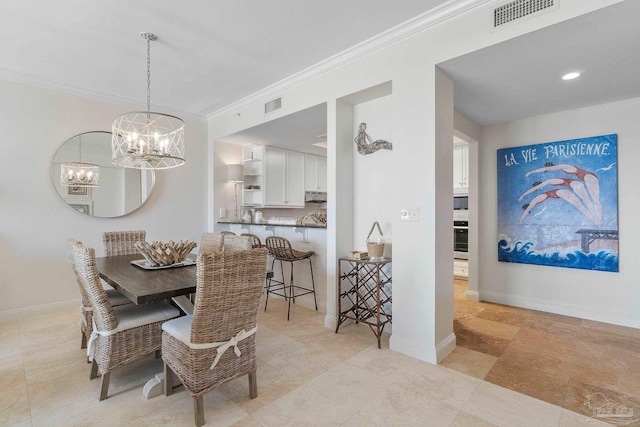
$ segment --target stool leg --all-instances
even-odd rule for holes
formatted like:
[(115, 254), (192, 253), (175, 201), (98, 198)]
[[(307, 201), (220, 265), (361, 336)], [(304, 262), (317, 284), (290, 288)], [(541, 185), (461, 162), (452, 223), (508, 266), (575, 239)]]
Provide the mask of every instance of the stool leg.
[[(271, 282), (272, 278), (269, 278), (266, 292), (265, 306), (264, 310), (266, 313), (267, 307), (269, 294), (270, 290)], [(271, 267), (271, 271), (273, 271), (274, 263), (275, 263), (275, 259), (276, 258), (272, 259)]]
[(315, 284), (314, 278), (312, 265), (311, 258), (307, 258), (309, 259), (311, 276), (312, 281), (312, 285), (314, 300), (315, 307), (316, 311), (318, 310), (317, 301), (316, 299)]
[(289, 290), (288, 305), (287, 320), (289, 320), (290, 316), (290, 311), (291, 301), (292, 299), (295, 304), (295, 298), (293, 268), (294, 265), (292, 261), (290, 261), (290, 271)]

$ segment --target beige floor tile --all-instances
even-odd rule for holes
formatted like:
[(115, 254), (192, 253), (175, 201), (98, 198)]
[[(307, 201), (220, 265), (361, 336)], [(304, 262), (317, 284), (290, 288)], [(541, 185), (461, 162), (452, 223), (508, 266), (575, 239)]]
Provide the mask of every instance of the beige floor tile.
[(237, 422), (232, 425), (234, 427), (260, 427), (261, 425), (259, 422), (250, 416), (248, 416), (244, 418)]
[(469, 414), (465, 412), (460, 412), (456, 417), (450, 427), (493, 427), (496, 425), (486, 421), (473, 415)]
[(412, 369), (417, 364), (421, 362), (413, 358), (391, 350), (387, 348), (378, 349), (377, 346), (370, 347), (360, 352), (354, 356), (346, 360), (347, 363), (367, 370), (382, 378), (394, 379), (402, 373)]
[(511, 340), (519, 330), (519, 327), (498, 322), (478, 318), (460, 319), (461, 328), (469, 331), (481, 333), (485, 335), (489, 335), (496, 338), (506, 340)]
[(497, 357), (462, 347), (458, 346), (441, 362), (441, 365), (457, 371), (483, 380), (498, 359)]
[(584, 319), (582, 321), (582, 328), (598, 330), (598, 331), (612, 333), (618, 335), (626, 336), (631, 338), (640, 339), (640, 329), (636, 328), (627, 327), (605, 323)]
[(302, 385), (304, 381), (295, 376), (288, 375), (286, 369), (277, 368), (272, 365), (266, 360), (258, 359), (257, 382), (258, 380), (258, 396), (254, 399), (249, 398), (248, 376), (241, 377), (220, 386), (219, 389), (224, 395), (249, 414), (253, 413)]
[(458, 414), (458, 410), (429, 396), (429, 394), (415, 389), (406, 387), (400, 383), (394, 383), (374, 400), (359, 411), (359, 415), (369, 420), (376, 425), (389, 426), (416, 426), (420, 425), (439, 426), (449, 426)]
[[(154, 399), (162, 399), (167, 401), (165, 406), (159, 411), (147, 414), (142, 418), (147, 425), (152, 426), (158, 426), (163, 425), (193, 427), (195, 416), (193, 404), (193, 398), (185, 391), (176, 394), (176, 399), (171, 398), (175, 396), (160, 396)], [(203, 399), (203, 403), (205, 415), (205, 425), (214, 426), (230, 426), (246, 418), (248, 414), (228, 399), (219, 390), (214, 390), (204, 395)]]
[(315, 378), (307, 383), (308, 386), (328, 397), (336, 399), (343, 405), (347, 406), (356, 410), (377, 397), (386, 387), (389, 383), (370, 370), (361, 368), (343, 363), (331, 369)]
[(466, 403), (463, 410), (493, 424), (500, 426), (510, 427), (517, 426), (521, 427), (532, 426), (557, 426), (562, 412), (562, 408), (506, 389), (483, 381), (475, 392)]
[[(307, 346), (311, 349), (316, 349), (332, 356), (340, 360), (347, 360), (360, 352), (374, 345), (373, 334), (371, 339), (363, 338), (353, 334), (340, 334), (330, 333), (318, 336), (315, 340), (310, 342)], [(376, 345), (377, 347), (377, 341), (375, 341)]]
[(5, 426), (23, 425), (26, 426), (31, 426), (31, 419), (27, 388), (27, 384), (22, 370), (18, 368), (8, 369), (5, 367), (0, 367), (0, 425)]
[(445, 403), (450, 406), (456, 408), (461, 409), (477, 388), (482, 381), (478, 379), (441, 366), (437, 366), (424, 362), (420, 362), (412, 367), (412, 369), (404, 373), (395, 384), (417, 395), (423, 395), (429, 400), (433, 400)]
[(376, 426), (381, 425), (374, 420), (369, 419), (357, 413), (350, 417), (341, 427), (365, 427)]
[(356, 409), (348, 407), (337, 399), (325, 395), (308, 386), (302, 386), (286, 395), (252, 415), (261, 425), (268, 426), (334, 426), (343, 424), (355, 413)]

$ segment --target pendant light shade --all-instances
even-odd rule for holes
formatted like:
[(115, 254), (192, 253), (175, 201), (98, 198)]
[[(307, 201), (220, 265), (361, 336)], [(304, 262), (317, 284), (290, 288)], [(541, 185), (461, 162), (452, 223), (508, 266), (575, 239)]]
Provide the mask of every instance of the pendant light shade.
[(185, 126), (183, 120), (174, 116), (150, 111), (150, 42), (158, 39), (155, 35), (150, 33), (141, 33), (141, 36), (147, 40), (147, 111), (134, 111), (116, 117), (112, 124), (112, 163), (117, 166), (128, 168), (147, 169), (165, 169), (177, 167), (185, 163), (184, 132)]

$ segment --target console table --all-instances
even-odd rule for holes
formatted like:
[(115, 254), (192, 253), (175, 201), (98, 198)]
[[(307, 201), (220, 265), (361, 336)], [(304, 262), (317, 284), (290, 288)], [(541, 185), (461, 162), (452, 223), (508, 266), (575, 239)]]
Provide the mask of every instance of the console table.
[(353, 320), (357, 323), (366, 323), (377, 338), (379, 348), (381, 349), (380, 338), (386, 324), (392, 322), (392, 316), (389, 310), (385, 305), (392, 302), (391, 290), (384, 289), (386, 285), (392, 283), (392, 275), (382, 270), (384, 266), (391, 263), (391, 259), (372, 260), (368, 259), (356, 259), (343, 257), (338, 260), (338, 320), (335, 333), (347, 319)]

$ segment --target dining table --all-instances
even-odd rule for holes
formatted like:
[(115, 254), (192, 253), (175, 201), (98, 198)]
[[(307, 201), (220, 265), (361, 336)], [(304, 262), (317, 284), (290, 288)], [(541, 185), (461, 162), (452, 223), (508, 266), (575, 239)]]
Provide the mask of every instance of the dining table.
[[(187, 296), (196, 292), (196, 264), (153, 269), (146, 269), (133, 264), (132, 261), (145, 261), (139, 253), (133, 255), (125, 255), (101, 257), (96, 257), (96, 263), (99, 275), (105, 282), (117, 290), (137, 305), (158, 301), (171, 299), (175, 304), (187, 314), (193, 314), (193, 305)], [(196, 259), (196, 254), (190, 254), (186, 259), (192, 261)]]

